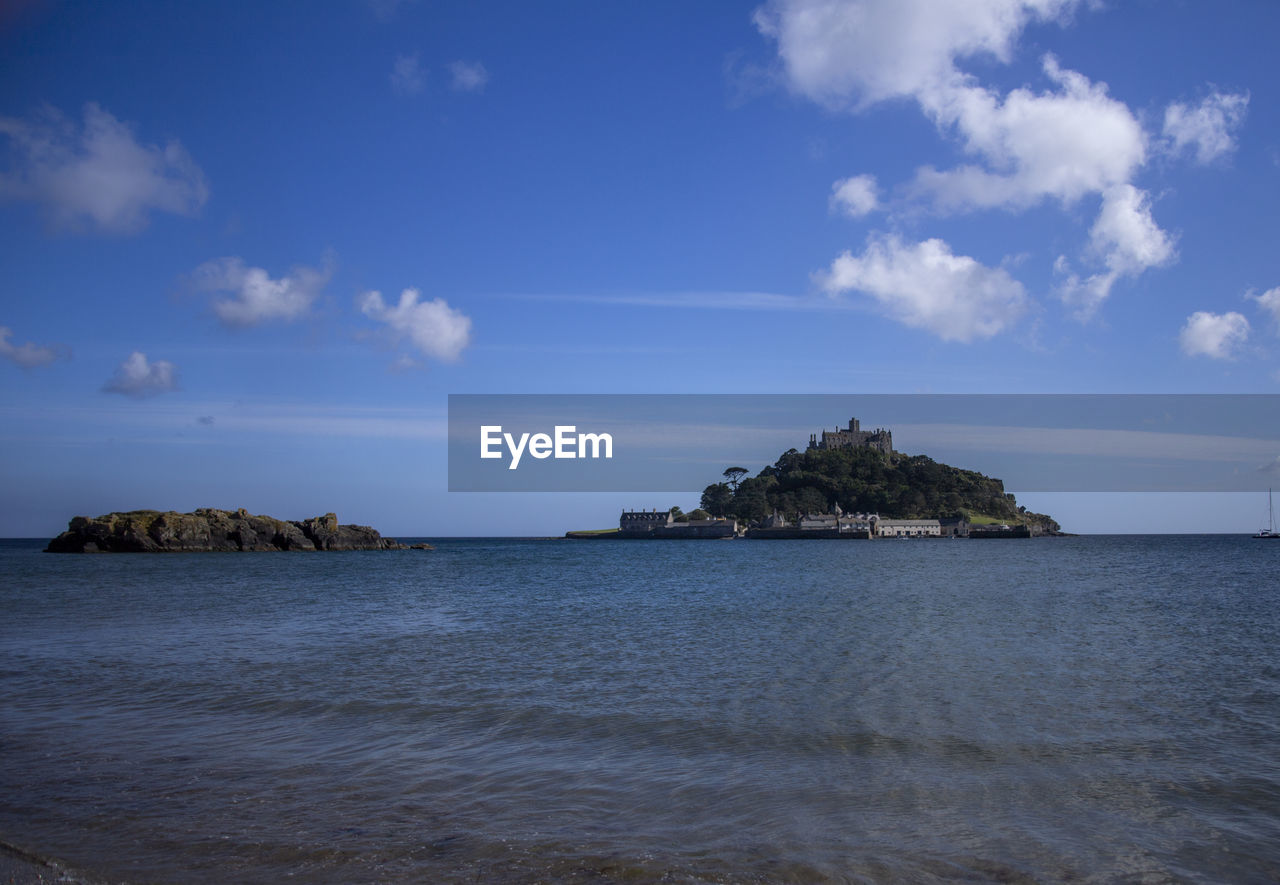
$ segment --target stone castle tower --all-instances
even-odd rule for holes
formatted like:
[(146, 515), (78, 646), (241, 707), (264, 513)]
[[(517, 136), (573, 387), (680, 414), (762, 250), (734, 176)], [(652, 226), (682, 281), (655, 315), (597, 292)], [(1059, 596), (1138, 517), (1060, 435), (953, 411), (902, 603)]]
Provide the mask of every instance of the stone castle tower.
[(888, 455), (893, 453), (891, 430), (879, 428), (873, 431), (862, 431), (858, 419), (851, 417), (847, 429), (837, 429), (833, 431), (823, 430), (820, 437), (816, 434), (811, 434), (808, 449), (858, 448), (865, 447), (874, 449)]

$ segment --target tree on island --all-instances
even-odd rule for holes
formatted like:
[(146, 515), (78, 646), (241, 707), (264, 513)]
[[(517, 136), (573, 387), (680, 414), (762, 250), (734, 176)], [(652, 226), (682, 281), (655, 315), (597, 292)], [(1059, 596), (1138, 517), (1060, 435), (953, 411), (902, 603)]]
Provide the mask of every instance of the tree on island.
[(738, 486), (740, 480), (750, 472), (746, 469), (741, 467), (734, 466), (726, 469), (722, 474), (726, 479), (733, 492), (736, 493)]
[(726, 516), (734, 503), (734, 494), (728, 484), (722, 482), (708, 486), (702, 494), (700, 504), (701, 508), (718, 518)]

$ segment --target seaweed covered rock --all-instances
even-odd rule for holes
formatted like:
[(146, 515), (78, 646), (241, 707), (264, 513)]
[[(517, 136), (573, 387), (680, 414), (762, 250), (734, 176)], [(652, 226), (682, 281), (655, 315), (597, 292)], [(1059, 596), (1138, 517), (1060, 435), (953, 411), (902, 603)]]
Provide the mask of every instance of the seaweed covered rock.
[(92, 518), (77, 516), (70, 521), (68, 529), (50, 542), (45, 552), (225, 552), (405, 549), (403, 545), (367, 526), (341, 525), (333, 513), (299, 522), (252, 514), (243, 509), (232, 511), (203, 508), (190, 513), (147, 510), (112, 513)]

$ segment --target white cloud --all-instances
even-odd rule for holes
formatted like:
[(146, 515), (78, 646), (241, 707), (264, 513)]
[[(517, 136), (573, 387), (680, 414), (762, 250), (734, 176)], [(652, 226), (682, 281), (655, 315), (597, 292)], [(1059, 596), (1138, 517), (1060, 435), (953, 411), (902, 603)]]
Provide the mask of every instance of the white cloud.
[(135, 350), (117, 369), (112, 378), (108, 380), (102, 389), (106, 392), (118, 393), (135, 398), (143, 398), (162, 393), (177, 390), (177, 370), (173, 363), (161, 359), (150, 363), (145, 354)]
[[(395, 306), (386, 306), (379, 291), (370, 291), (360, 294), (356, 304), (365, 315), (388, 326), (394, 339), (408, 338), (412, 345), (425, 355), (444, 361), (455, 361), (470, 342), (471, 320), (465, 314), (451, 307), (441, 298), (419, 302), (420, 293), (418, 289), (408, 288), (402, 291), (399, 301)], [(397, 369), (405, 368), (404, 360), (397, 360)]]
[(1025, 208), (1051, 197), (1069, 204), (1088, 194), (1126, 183), (1146, 159), (1146, 138), (1140, 125), (1126, 105), (1109, 97), (1105, 84), (1094, 84), (1078, 73), (1061, 69), (1051, 55), (1044, 60), (1044, 72), (1059, 87), (1055, 92), (1034, 93), (1027, 89), (1015, 89), (1002, 99), (992, 91), (962, 82), (920, 96), (923, 108), (942, 127), (952, 127), (962, 137), (966, 150), (984, 160), (987, 167), (965, 166), (947, 172), (925, 167), (918, 172), (913, 191), (932, 200), (938, 208), (949, 211), (996, 207)]
[[(1082, 280), (1073, 274), (1069, 275), (1060, 292), (1065, 302), (1076, 307), (1081, 318), (1088, 318), (1109, 295), (1116, 281), (1125, 276), (1137, 276), (1147, 269), (1167, 264), (1177, 258), (1173, 238), (1157, 226), (1150, 212), (1149, 195), (1130, 184), (1120, 184), (1108, 189), (1104, 194), (1099, 214), (1090, 232), (1089, 252), (1107, 268)], [(1065, 257), (1059, 257), (1059, 270), (1066, 268)]]
[(426, 71), (421, 67), (419, 55), (402, 55), (397, 57), (390, 76), (390, 80), (393, 90), (400, 94), (409, 96), (421, 93), (426, 86)]
[(776, 41), (787, 84), (793, 91), (831, 108), (863, 108), (888, 99), (919, 96), (943, 90), (963, 77), (956, 67), (957, 59), (986, 55), (1007, 62), (1016, 38), (1029, 22), (1061, 20), (1079, 5), (1081, 0), (967, 0), (963, 4), (946, 0), (865, 0), (856, 3), (837, 0), (773, 0), (755, 11), (754, 21), (761, 32)]
[(862, 217), (876, 210), (879, 206), (876, 177), (872, 175), (865, 174), (840, 180), (833, 184), (830, 200), (831, 211), (835, 211), (852, 218)]
[(1189, 316), (1180, 334), (1180, 342), (1183, 352), (1190, 356), (1204, 356), (1216, 359), (1231, 359), (1247, 339), (1250, 329), (1249, 321), (1242, 315), (1236, 312), (1217, 314), (1204, 311), (1198, 311)]
[(860, 257), (844, 251), (833, 263), (829, 271), (817, 277), (820, 284), (829, 295), (858, 290), (874, 299), (888, 316), (911, 327), (924, 329), (945, 340), (966, 342), (992, 336), (1011, 327), (1026, 310), (1029, 302), (1022, 285), (1002, 269), (986, 267), (971, 257), (954, 255), (947, 244), (936, 238), (908, 245), (893, 237), (871, 240)]
[(137, 231), (147, 224), (149, 213), (156, 211), (190, 216), (204, 205), (209, 193), (202, 172), (179, 142), (170, 140), (165, 146), (140, 144), (128, 126), (93, 102), (84, 106), (84, 127), (78, 127), (54, 109), (47, 109), (33, 121), (0, 116), (0, 133), (9, 137), (12, 159), (10, 171), (0, 176), (0, 199), (32, 201), (44, 206), (55, 226), (74, 227), (86, 220), (102, 230), (121, 233)]
[(1112, 288), (1119, 276), (1110, 272), (1099, 272), (1083, 278), (1070, 270), (1070, 263), (1065, 256), (1059, 256), (1054, 266), (1055, 271), (1063, 276), (1063, 281), (1059, 286), (1057, 292), (1063, 302), (1074, 309), (1076, 318), (1082, 321), (1087, 320), (1094, 315), (1098, 308), (1110, 295)]
[(319, 270), (307, 267), (297, 267), (281, 279), (272, 279), (264, 269), (246, 266), (240, 257), (226, 257), (203, 263), (192, 273), (191, 281), (196, 290), (217, 293), (229, 293), (230, 297), (218, 299), (213, 304), (214, 311), (225, 326), (248, 327), (272, 319), (291, 321), (308, 313), (314, 301), (328, 281), (331, 274), (330, 267)]
[(452, 87), (455, 91), (476, 92), (482, 92), (489, 79), (489, 74), (483, 64), (479, 62), (471, 62), (455, 61), (448, 66), (452, 76)]
[(1275, 325), (1277, 333), (1280, 333), (1280, 286), (1269, 290), (1257, 296), (1251, 296), (1258, 304), (1260, 307), (1269, 313)]
[(1188, 148), (1193, 148), (1198, 162), (1208, 163), (1235, 150), (1235, 132), (1243, 122), (1249, 102), (1249, 93), (1224, 93), (1215, 91), (1194, 107), (1181, 103), (1170, 103), (1165, 112), (1163, 133), (1170, 142), (1170, 150), (1176, 154)]
[(41, 346), (29, 341), (17, 347), (8, 341), (13, 332), (8, 327), (0, 326), (0, 356), (11, 361), (22, 368), (34, 368), (52, 363), (60, 357), (66, 355), (66, 349), (58, 346)]
[(422, 367), (422, 364), (411, 356), (407, 354), (399, 354), (392, 363), (390, 368), (392, 372), (401, 373)]
[(1090, 245), (1096, 254), (1102, 255), (1109, 270), (1122, 274), (1136, 274), (1147, 268), (1158, 266), (1171, 261), (1176, 255), (1172, 239), (1156, 225), (1151, 215), (1148, 194), (1127, 183), (1114, 186), (1104, 192), (1101, 210), (1090, 232)]
[[(1021, 31), (1031, 23), (1062, 23), (1091, 0), (771, 0), (754, 15), (759, 31), (775, 40), (786, 83), (792, 91), (834, 109), (863, 110), (886, 100), (912, 99), (944, 135), (954, 136), (972, 161), (947, 170), (924, 165), (916, 173), (908, 192), (941, 213), (998, 208), (1021, 211), (1051, 199), (1067, 207), (1096, 193), (1102, 202), (1085, 253), (1087, 268), (1083, 277), (1070, 273), (1064, 257), (1057, 267), (1069, 276), (1060, 291), (1087, 316), (1108, 296), (1117, 280), (1175, 260), (1174, 240), (1153, 220), (1147, 195), (1131, 183), (1148, 158), (1149, 137), (1130, 107), (1109, 95), (1107, 85), (1062, 67), (1052, 54), (1043, 57), (1042, 70), (1051, 87), (1040, 92), (1024, 86), (1005, 93), (986, 87), (960, 67), (964, 61), (980, 57), (1009, 63)], [(1216, 94), (1198, 108), (1173, 111), (1180, 144), (1221, 145), (1210, 136), (1229, 133), (1243, 115), (1242, 97)]]

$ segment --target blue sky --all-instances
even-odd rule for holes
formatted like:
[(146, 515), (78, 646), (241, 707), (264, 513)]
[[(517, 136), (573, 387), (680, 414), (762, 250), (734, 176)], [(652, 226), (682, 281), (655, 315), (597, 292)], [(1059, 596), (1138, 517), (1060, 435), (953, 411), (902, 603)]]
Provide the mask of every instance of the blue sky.
[[(621, 506), (694, 505), (697, 496), (447, 494), (445, 424), (448, 393), (1280, 393), (1280, 271), (1275, 250), (1280, 138), (1272, 49), (1280, 8), (1268, 1), (1226, 3), (975, 0), (964, 2), (477, 3), (377, 0), (319, 3), (83, 3), (34, 0), (0, 16), (0, 267), (0, 535), (52, 535), (73, 514), (139, 508), (239, 507), (294, 519), (326, 511), (397, 534), (548, 534), (610, 523)], [(1078, 530), (1183, 530), (1193, 506), (1225, 530), (1256, 530), (1259, 506), (1235, 497), (1033, 496), (1022, 498)]]

